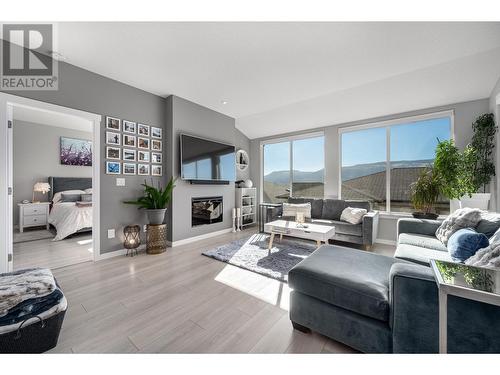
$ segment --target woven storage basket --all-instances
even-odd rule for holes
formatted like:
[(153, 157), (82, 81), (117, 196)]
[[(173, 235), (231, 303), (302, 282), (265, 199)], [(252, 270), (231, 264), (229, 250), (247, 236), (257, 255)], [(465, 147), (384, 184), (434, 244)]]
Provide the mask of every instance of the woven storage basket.
[(0, 353), (42, 353), (54, 348), (57, 344), (59, 335), (66, 311), (66, 309), (48, 318), (26, 326), (21, 326), (19, 329), (9, 332), (0, 335)]

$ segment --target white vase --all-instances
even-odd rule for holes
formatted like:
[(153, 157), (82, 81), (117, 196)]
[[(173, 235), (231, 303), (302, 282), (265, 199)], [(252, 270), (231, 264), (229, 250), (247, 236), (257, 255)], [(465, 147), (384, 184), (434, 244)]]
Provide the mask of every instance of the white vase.
[(475, 208), (483, 210), (488, 210), (489, 202), (491, 198), (491, 193), (474, 193), (471, 197), (467, 196), (462, 197), (460, 200), (460, 208)]

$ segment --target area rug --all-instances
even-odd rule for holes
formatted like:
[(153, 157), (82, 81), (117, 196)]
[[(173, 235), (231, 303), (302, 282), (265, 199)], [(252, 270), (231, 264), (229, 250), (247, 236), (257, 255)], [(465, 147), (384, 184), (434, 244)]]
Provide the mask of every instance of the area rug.
[(237, 240), (210, 250), (204, 251), (201, 254), (235, 266), (255, 272), (280, 281), (288, 281), (288, 271), (308, 256), (316, 249), (316, 244), (311, 241), (305, 241), (297, 239), (288, 238), (284, 238), (280, 241), (278, 236), (276, 236), (271, 250), (268, 250), (268, 245), (269, 235), (265, 234), (254, 234), (254, 235)]
[(13, 243), (19, 243), (35, 241), (45, 239), (52, 239), (56, 235), (49, 230), (43, 229), (25, 229), (22, 234), (16, 230), (13, 235)]

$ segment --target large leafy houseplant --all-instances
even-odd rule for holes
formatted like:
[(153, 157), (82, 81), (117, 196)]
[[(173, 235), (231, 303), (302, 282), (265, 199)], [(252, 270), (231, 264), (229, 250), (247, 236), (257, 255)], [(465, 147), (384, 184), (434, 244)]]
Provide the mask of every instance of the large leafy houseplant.
[(495, 135), (497, 131), (497, 126), (495, 125), (494, 116), (491, 112), (478, 117), (472, 125), (473, 132), (474, 132), (471, 143), (471, 147), (475, 150), (474, 160), (471, 160), (473, 172), (473, 183), (476, 188), (476, 191), (480, 191), (482, 187), (483, 193), (486, 193), (486, 185), (490, 183), (492, 177), (495, 176), (495, 166), (492, 160), (493, 152), (495, 145)]
[(153, 186), (153, 184), (149, 185), (145, 182), (142, 186), (144, 187), (144, 195), (141, 197), (133, 201), (125, 201), (124, 204), (131, 204), (139, 206), (139, 209), (143, 209), (147, 210), (149, 223), (152, 224), (162, 224), (165, 216), (166, 209), (171, 200), (173, 190), (175, 187), (175, 181), (172, 177), (164, 190), (158, 182), (158, 187)]
[(435, 206), (439, 199), (441, 192), (441, 180), (437, 173), (435, 173), (434, 168), (430, 167), (423, 170), (417, 181), (412, 184), (410, 188), (411, 190), (411, 199), (414, 206), (419, 212), (413, 213), (413, 216), (418, 218), (435, 219), (439, 216), (435, 212)]

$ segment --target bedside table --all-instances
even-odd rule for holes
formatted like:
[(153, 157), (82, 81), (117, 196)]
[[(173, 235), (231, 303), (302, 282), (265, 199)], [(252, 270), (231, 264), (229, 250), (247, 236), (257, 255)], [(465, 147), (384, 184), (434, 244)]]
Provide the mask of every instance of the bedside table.
[(46, 226), (47, 230), (49, 229), (49, 225), (48, 221), (50, 202), (39, 202), (37, 203), (19, 203), (19, 231), (22, 233), (25, 227)]

